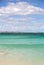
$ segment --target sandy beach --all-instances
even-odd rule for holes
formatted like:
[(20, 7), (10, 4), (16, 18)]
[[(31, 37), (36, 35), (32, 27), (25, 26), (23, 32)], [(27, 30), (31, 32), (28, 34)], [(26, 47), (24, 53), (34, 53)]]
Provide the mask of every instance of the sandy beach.
[(28, 61), (24, 60), (20, 60), (11, 58), (13, 59), (9, 58), (10, 59), (5, 58), (7, 59), (2, 58), (4, 59), (0, 59), (0, 65), (44, 65), (44, 61), (40, 60), (41, 61), (37, 60), (31, 60), (33, 61), (27, 60)]

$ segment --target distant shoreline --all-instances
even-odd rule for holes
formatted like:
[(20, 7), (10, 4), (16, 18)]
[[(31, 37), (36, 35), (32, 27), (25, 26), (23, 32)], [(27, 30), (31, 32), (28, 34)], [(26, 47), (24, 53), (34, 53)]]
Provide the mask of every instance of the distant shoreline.
[(44, 33), (38, 32), (37, 33), (33, 32), (0, 32), (0, 35), (44, 35)]

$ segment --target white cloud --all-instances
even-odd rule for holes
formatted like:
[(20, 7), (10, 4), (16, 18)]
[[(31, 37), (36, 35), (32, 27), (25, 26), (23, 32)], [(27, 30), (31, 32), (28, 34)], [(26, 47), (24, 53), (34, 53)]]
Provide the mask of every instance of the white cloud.
[[(0, 31), (4, 31), (2, 32), (6, 31), (11, 32), (12, 31), (16, 32), (14, 31), (37, 31), (42, 28), (44, 28), (44, 23), (40, 22), (42, 23), (38, 22), (37, 21), (35, 16), (35, 18), (27, 16), (27, 15), (36, 14), (44, 14), (44, 9), (28, 4), (30, 3), (24, 2), (18, 2), (16, 3), (8, 3), (8, 5), (3, 7), (0, 7)], [(15, 16), (16, 14), (17, 16), (18, 17)], [(25, 16), (24, 17), (24, 15), (25, 15)], [(22, 17), (19, 17), (20, 16)], [(35, 23), (35, 21), (36, 21), (36, 22)]]
[(24, 15), (37, 14), (44, 14), (44, 9), (42, 9), (42, 8), (31, 5), (29, 3), (25, 2), (19, 2), (15, 3), (8, 3), (8, 5), (3, 7), (0, 7), (0, 16), (3, 15), (7, 16), (10, 15)]
[[(39, 27), (43, 26), (41, 24), (43, 23), (33, 22), (37, 20), (35, 18), (27, 17), (23, 18), (25, 17), (21, 18), (23, 17), (19, 18), (9, 17), (10, 18), (5, 17), (1, 17), (0, 20), (0, 31), (4, 32), (9, 31), (7, 32), (12, 32), (25, 31), (37, 31), (39, 29), (41, 28)], [(22, 21), (22, 19), (23, 19), (23, 20)], [(29, 20), (30, 20), (30, 21), (29, 22)], [(33, 20), (33, 21), (32, 22), (32, 20)], [(44, 23), (43, 24), (44, 26)]]
[[(23, 31), (27, 31), (34, 30), (32, 31), (37, 30), (37, 27), (34, 25), (33, 27), (32, 23), (32, 19), (33, 21), (37, 19), (34, 18), (25, 16), (23, 18), (21, 17), (15, 18), (17, 17), (0, 17), (0, 32), (4, 32), (9, 31), (7, 32), (15, 31), (13, 32)], [(29, 22), (29, 20), (30, 20), (30, 21)]]

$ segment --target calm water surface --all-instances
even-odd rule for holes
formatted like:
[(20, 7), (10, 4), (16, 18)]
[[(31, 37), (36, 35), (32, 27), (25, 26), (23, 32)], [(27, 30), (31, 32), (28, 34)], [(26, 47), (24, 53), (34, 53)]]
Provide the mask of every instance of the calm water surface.
[[(5, 62), (8, 61), (9, 62), (9, 65), (13, 65), (13, 63), (14, 63), (14, 65), (44, 65), (44, 36), (43, 35), (0, 35), (0, 60), (1, 60), (0, 62), (3, 62), (3, 59), (6, 59)], [(16, 62), (13, 62), (13, 61), (11, 63), (7, 59), (11, 59), (11, 60), (16, 59), (14, 61), (16, 60)], [(2, 65), (4, 65), (4, 63)], [(5, 63), (5, 65), (7, 64)], [(1, 59), (2, 59), (2, 60)]]

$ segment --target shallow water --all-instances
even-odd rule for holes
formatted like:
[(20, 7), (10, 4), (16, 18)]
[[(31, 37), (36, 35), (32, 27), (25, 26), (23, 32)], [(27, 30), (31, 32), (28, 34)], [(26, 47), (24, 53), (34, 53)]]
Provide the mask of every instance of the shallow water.
[(44, 36), (40, 35), (0, 35), (0, 64), (3, 65), (44, 65)]

